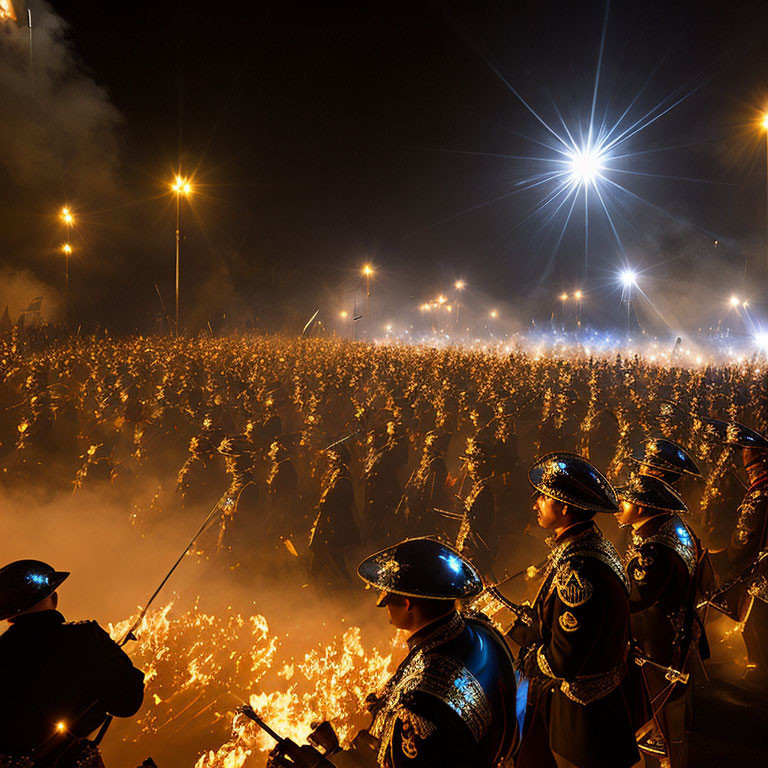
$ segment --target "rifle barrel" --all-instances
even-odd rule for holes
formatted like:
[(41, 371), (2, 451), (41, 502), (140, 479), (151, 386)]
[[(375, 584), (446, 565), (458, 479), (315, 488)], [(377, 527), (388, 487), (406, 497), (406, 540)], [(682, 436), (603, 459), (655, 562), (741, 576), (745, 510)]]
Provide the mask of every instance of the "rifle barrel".
[(237, 710), (253, 721), (264, 731), (279, 744), (285, 740), (277, 734), (270, 726), (265, 723), (250, 705), (243, 705)]

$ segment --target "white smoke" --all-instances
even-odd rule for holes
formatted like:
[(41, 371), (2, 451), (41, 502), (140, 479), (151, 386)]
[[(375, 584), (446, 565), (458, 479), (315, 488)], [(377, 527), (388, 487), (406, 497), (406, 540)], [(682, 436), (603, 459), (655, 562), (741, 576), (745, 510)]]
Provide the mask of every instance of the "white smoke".
[(44, 2), (29, 2), (33, 22), (31, 54), (29, 32), (25, 23), (6, 22), (0, 26), (0, 167), (16, 185), (60, 185), (63, 177), (71, 179), (78, 189), (97, 194), (113, 188), (119, 147), (116, 131), (121, 116), (110, 101), (107, 93), (84, 68), (72, 49), (66, 23)]

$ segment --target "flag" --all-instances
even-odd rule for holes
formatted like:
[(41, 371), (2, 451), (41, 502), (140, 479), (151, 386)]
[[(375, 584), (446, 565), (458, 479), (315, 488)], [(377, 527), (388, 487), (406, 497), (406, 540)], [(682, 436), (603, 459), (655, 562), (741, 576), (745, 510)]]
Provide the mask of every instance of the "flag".
[(31, 302), (29, 306), (24, 312), (27, 313), (35, 313), (40, 312), (43, 298), (44, 297), (40, 296), (34, 298)]

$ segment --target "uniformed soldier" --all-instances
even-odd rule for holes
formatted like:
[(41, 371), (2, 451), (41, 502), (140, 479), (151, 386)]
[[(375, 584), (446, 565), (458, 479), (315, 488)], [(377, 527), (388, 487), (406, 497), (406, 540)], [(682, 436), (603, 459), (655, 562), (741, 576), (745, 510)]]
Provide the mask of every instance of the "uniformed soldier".
[(432, 430), (426, 435), (423, 453), (407, 488), (408, 510), (408, 528), (410, 536), (418, 536), (435, 534), (439, 528), (436, 510), (443, 509), (447, 506), (447, 485), (448, 473), (444, 456), (450, 442), (451, 434), (442, 430)]
[(254, 456), (252, 443), (243, 436), (227, 437), (218, 445), (218, 452), (224, 456), (229, 485), (220, 505), (220, 524), (217, 545), (217, 552), (229, 552), (238, 563), (248, 559), (253, 552), (255, 543), (264, 537), (268, 539), (275, 533), (265, 526), (265, 521), (260, 518), (258, 505), (259, 499), (259, 489), (253, 473)]
[(713, 604), (744, 624), (742, 632), (748, 656), (747, 679), (761, 689), (768, 683), (768, 439), (743, 424), (729, 423), (722, 438), (724, 444), (741, 449), (743, 465), (748, 477), (749, 485), (738, 511), (738, 519), (727, 549), (713, 554), (713, 561), (724, 585)]
[(576, 454), (556, 452), (539, 459), (529, 470), (529, 480), (538, 492), (535, 505), (540, 526), (555, 533), (549, 560), (529, 618), (519, 620), (511, 630), (511, 638), (521, 646), (518, 665), (530, 685), (528, 715), (516, 768), (571, 768), (627, 768), (639, 760), (632, 719), (622, 686), (626, 676), (630, 643), (628, 581), (618, 554), (591, 519), (598, 512), (616, 513), (619, 505), (612, 487), (598, 470)]
[(697, 464), (687, 451), (677, 443), (662, 437), (647, 437), (632, 448), (631, 460), (638, 468), (638, 474), (655, 476), (670, 485), (676, 485), (684, 476), (701, 478), (701, 472)]
[(655, 476), (633, 475), (627, 484), (616, 488), (621, 510), (615, 515), (620, 525), (631, 527), (631, 542), (624, 558), (631, 586), (630, 603), (632, 637), (641, 660), (648, 660), (641, 669), (651, 706), (650, 718), (640, 732), (639, 746), (643, 752), (657, 757), (659, 764), (676, 768), (687, 765), (687, 732), (691, 725), (692, 683), (688, 677), (698, 668), (698, 660), (709, 656), (702, 624), (696, 612), (699, 595), (699, 576), (704, 553), (695, 535), (679, 516), (687, 511), (684, 501), (670, 486)]
[(374, 442), (370, 448), (363, 471), (364, 491), (364, 502), (363, 519), (365, 542), (374, 546), (380, 546), (397, 540), (397, 528), (404, 528), (405, 513), (400, 504), (402, 493), (398, 472), (402, 465), (402, 450), (396, 441), (389, 438), (379, 450)]
[(266, 515), (268, 526), (277, 532), (283, 539), (291, 537), (304, 522), (300, 518), (298, 482), (298, 474), (289, 450), (286, 438), (276, 438), (270, 447), (268, 456), (271, 463), (266, 482)]
[(184, 508), (210, 508), (220, 496), (224, 481), (224, 476), (216, 450), (224, 435), (204, 430), (190, 439), (189, 446), (190, 455), (178, 473), (176, 490), (181, 497)]
[(327, 582), (332, 584), (347, 583), (351, 580), (346, 561), (346, 553), (361, 542), (355, 516), (354, 492), (349, 467), (351, 456), (343, 443), (339, 443), (326, 451), (328, 463), (328, 470), (323, 480), (323, 489), (318, 503), (316, 517), (310, 534), (309, 547), (312, 557), (310, 572), (313, 577), (318, 578), (322, 575)]
[(493, 565), (498, 545), (498, 534), (495, 497), (490, 485), (494, 472), (488, 446), (473, 438), (468, 438), (464, 456), (465, 466), (472, 483), (469, 493), (461, 499), (460, 524), (455, 544), (457, 549), (465, 554), (488, 580), (494, 580)]
[(57, 589), (70, 573), (56, 571), (50, 566), (37, 560), (19, 560), (0, 569), (0, 620), (8, 620), (12, 626), (0, 636), (0, 679), (3, 685), (0, 700), (0, 765), (4, 757), (30, 760), (27, 765), (62, 768), (87, 767), (103, 765), (95, 745), (85, 738), (103, 723), (108, 714), (128, 718), (138, 711), (143, 699), (144, 674), (134, 667), (129, 658), (95, 621), (67, 623), (58, 609)]
[(458, 553), (433, 539), (409, 539), (365, 559), (358, 569), (359, 577), (380, 591), (378, 605), (386, 608), (392, 625), (408, 633), (408, 654), (379, 695), (368, 697), (373, 719), (370, 734), (378, 740), (378, 765), (386, 768), (492, 768), (502, 764), (512, 752), (516, 739), (514, 664), (504, 638), (485, 620), (464, 615), (456, 611), (457, 600), (470, 598), (482, 592), (483, 584), (478, 571)]

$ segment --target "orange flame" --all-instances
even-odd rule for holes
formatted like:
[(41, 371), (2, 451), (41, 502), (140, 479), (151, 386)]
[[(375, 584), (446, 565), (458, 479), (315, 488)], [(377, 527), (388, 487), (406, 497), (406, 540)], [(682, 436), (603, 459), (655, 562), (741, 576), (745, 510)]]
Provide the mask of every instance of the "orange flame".
[[(360, 629), (353, 626), (327, 644), (308, 651), (302, 658), (280, 657), (281, 639), (271, 632), (264, 615), (245, 617), (237, 613), (220, 616), (204, 613), (196, 605), (190, 610), (173, 616), (173, 602), (145, 616), (135, 634), (138, 641), (128, 648), (135, 663), (146, 672), (146, 703), (135, 723), (143, 734), (154, 734), (172, 724), (175, 730), (204, 715), (209, 724), (231, 716), (232, 736), (225, 744), (200, 756), (195, 768), (241, 768), (250, 755), (269, 752), (274, 746), (274, 741), (243, 715), (227, 715), (241, 699), (232, 694), (245, 692), (252, 707), (281, 735), (303, 744), (315, 724), (325, 719), (332, 723), (342, 744), (349, 744), (358, 730), (366, 725), (365, 699), (368, 694), (381, 688), (392, 672), (392, 654), (364, 648)], [(132, 624), (136, 616), (109, 627), (112, 638), (120, 639)]]
[(8, 0), (0, 0), (0, 22), (16, 21), (17, 19), (12, 3)]

